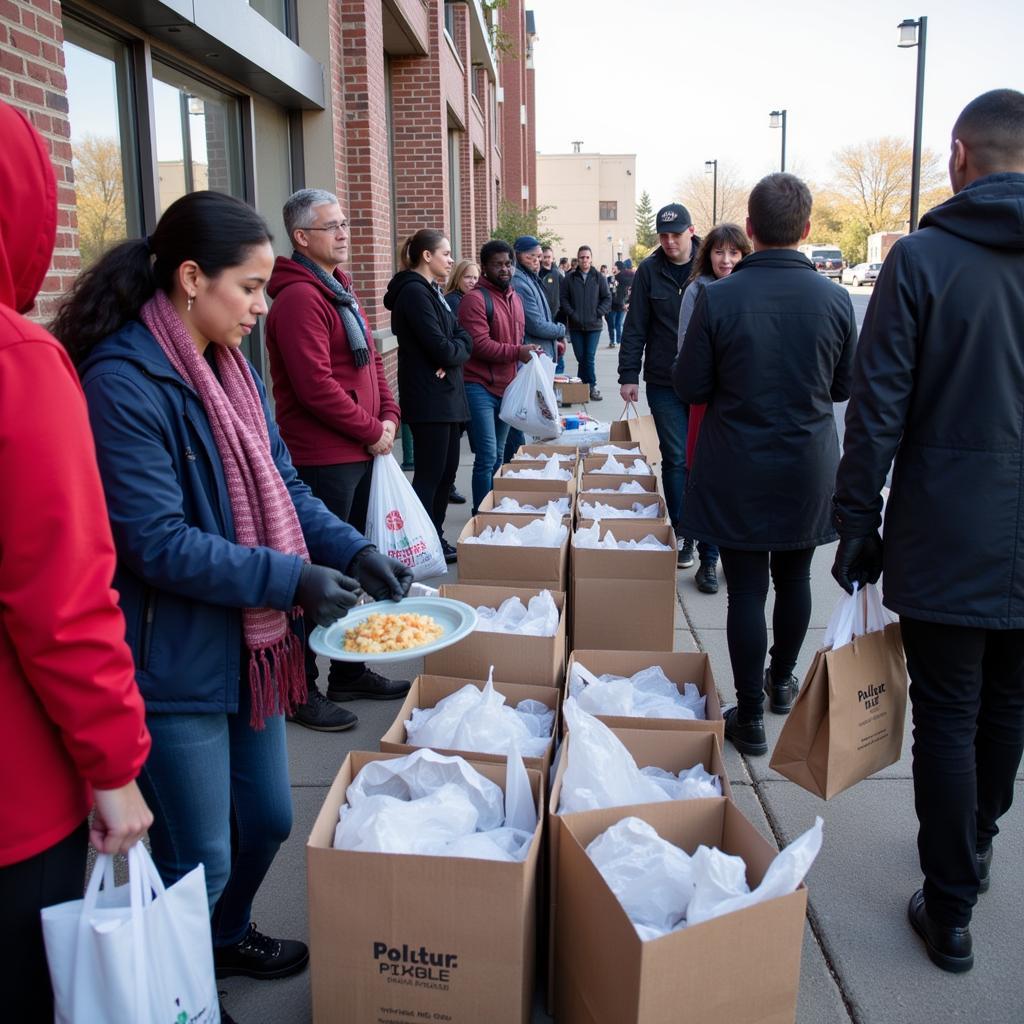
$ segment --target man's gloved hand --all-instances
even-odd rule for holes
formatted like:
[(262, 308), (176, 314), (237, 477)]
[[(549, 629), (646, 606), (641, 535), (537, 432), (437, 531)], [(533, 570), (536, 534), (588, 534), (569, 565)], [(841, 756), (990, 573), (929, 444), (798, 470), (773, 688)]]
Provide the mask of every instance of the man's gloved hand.
[(303, 564), (294, 599), (302, 608), (307, 620), (324, 627), (343, 617), (358, 602), (359, 581), (351, 578), (334, 569), (312, 564)]
[(383, 555), (371, 546), (363, 549), (353, 558), (347, 570), (358, 580), (365, 592), (377, 600), (390, 599), (398, 602), (407, 594), (414, 580), (413, 572), (398, 560)]
[(831, 571), (836, 582), (849, 593), (853, 593), (853, 582), (860, 586), (876, 583), (882, 573), (883, 555), (883, 541), (876, 531), (865, 536), (840, 539), (834, 563)]

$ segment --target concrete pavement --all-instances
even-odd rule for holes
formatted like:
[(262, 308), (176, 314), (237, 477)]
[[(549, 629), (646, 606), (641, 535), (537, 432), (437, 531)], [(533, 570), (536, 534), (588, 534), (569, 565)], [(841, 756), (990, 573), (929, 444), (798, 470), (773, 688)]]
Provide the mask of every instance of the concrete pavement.
[[(809, 924), (805, 930), (798, 1024), (938, 1024), (1021, 1024), (1024, 1020), (1024, 977), (1020, 925), (1024, 918), (1024, 887), (1017, 884), (1024, 862), (1024, 775), (1018, 776), (1018, 801), (1004, 820), (996, 846), (992, 890), (980, 900), (972, 923), (977, 963), (970, 974), (952, 977), (932, 966), (906, 921), (906, 900), (920, 884), (909, 751), (910, 723), (902, 759), (896, 764), (826, 804), (768, 769), (768, 758), (743, 759), (727, 744), (726, 763), (738, 806), (762, 831), (783, 845), (812, 824), (817, 813), (825, 819), (825, 844), (809, 878)], [(361, 717), (356, 729), (346, 734), (316, 734), (295, 725), (287, 726), (295, 824), (257, 899), (253, 915), (260, 928), (275, 936), (308, 937), (304, 843), (335, 773), (349, 749), (374, 750), (397, 710), (397, 703), (365, 701), (347, 705)], [(725, 633), (726, 587), (713, 597), (697, 592), (691, 568), (678, 574), (676, 649), (707, 651), (724, 701), (734, 697)], [(272, 984), (234, 978), (220, 983), (229, 1010), (241, 1024), (303, 1024), (311, 1019), (308, 973)], [(811, 627), (797, 667), (798, 676), (805, 672), (840, 592), (829, 576), (832, 547), (819, 550), (812, 567), (813, 607)], [(616, 418), (620, 411), (615, 374), (616, 354), (601, 343), (597, 375), (606, 400), (589, 411)], [(468, 517), (468, 505), (450, 507), (446, 532), (452, 540)], [(471, 454), (465, 449), (457, 483), (468, 496)], [(411, 679), (421, 668), (418, 660), (399, 666), (394, 674)], [(784, 719), (768, 714), (770, 744), (777, 736)], [(550, 1022), (538, 999), (532, 1024)], [(855, 298), (859, 320), (866, 301)]]

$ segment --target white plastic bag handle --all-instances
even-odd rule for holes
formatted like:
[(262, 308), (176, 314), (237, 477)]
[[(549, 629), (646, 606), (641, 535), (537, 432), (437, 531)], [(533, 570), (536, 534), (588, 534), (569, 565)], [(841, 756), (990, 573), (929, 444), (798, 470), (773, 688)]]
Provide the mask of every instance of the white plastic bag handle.
[(825, 649), (836, 649), (851, 643), (854, 637), (881, 630), (889, 623), (890, 619), (882, 604), (877, 588), (872, 584), (868, 584), (862, 589), (854, 581), (852, 594), (843, 595), (832, 614), (824, 638), (823, 645)]

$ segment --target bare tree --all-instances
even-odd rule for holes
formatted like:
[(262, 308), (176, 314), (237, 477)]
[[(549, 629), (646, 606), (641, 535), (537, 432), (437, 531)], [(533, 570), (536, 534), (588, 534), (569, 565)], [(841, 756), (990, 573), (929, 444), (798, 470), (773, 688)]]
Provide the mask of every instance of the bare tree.
[(118, 141), (111, 137), (99, 137), (87, 134), (74, 144), (74, 164), (79, 232), (79, 244), (83, 266), (87, 266), (113, 243), (124, 238), (126, 234), (126, 217), (121, 153)]
[[(717, 179), (717, 223), (734, 222), (742, 225), (745, 221), (750, 185), (742, 178), (735, 165), (719, 160)], [(676, 190), (690, 213), (698, 234), (703, 234), (714, 225), (714, 198), (713, 194), (714, 176), (709, 173), (694, 172), (680, 182)]]

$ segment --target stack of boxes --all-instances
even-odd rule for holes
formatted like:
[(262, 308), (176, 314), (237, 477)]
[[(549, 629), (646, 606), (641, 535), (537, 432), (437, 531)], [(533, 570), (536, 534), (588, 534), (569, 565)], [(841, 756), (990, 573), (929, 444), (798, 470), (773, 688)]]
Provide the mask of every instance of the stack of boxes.
[[(708, 655), (674, 652), (676, 545), (654, 474), (615, 476), (598, 472), (607, 456), (584, 457), (568, 446), (529, 445), (494, 477), (494, 489), (459, 537), (459, 583), (441, 587), (441, 596), (495, 609), (513, 595), (525, 603), (545, 589), (551, 592), (560, 617), (554, 637), (536, 637), (476, 631), (455, 645), (430, 655), (376, 754), (350, 754), (333, 785), (308, 843), (314, 1021), (319, 1022), (449, 1021), (453, 1024), (529, 1024), (538, 962), (546, 978), (549, 1007), (559, 1024), (645, 1024), (682, 1019), (781, 1024), (795, 1020), (806, 889), (645, 943), (584, 850), (590, 841), (625, 816), (639, 817), (691, 854), (701, 842), (744, 857), (753, 888), (777, 851), (735, 808), (722, 756), (724, 723)], [(467, 684), (482, 688), (493, 665), (493, 687), (513, 706), (529, 698), (556, 710), (553, 738), (543, 756), (524, 759), (539, 811), (538, 830), (526, 860), (520, 863), (346, 852), (332, 848), (333, 835), (348, 784), (366, 760), (410, 754), (405, 725), (415, 708), (429, 708)], [(706, 698), (706, 720), (602, 717), (641, 767), (653, 765), (675, 773), (699, 763), (722, 779), (723, 797), (557, 814), (563, 777), (572, 757), (572, 738), (561, 719), (569, 672), (577, 662), (593, 673), (625, 676), (658, 665), (675, 684), (694, 683)], [(557, 549), (466, 544), (488, 526), (523, 525), (541, 513), (497, 514), (492, 509), (506, 496), (541, 509), (553, 498), (568, 497), (568, 537)], [(666, 550), (596, 549), (576, 546), (578, 531), (593, 524), (579, 517), (579, 504), (599, 502), (621, 508), (658, 503), (657, 519), (603, 519), (599, 530), (623, 541), (653, 534)], [(554, 453), (569, 455), (570, 480), (508, 477), (510, 471), (543, 464)], [(463, 757), (486, 776), (504, 786), (505, 756), (443, 749)], [(628, 481), (640, 481), (645, 494), (593, 493)]]

